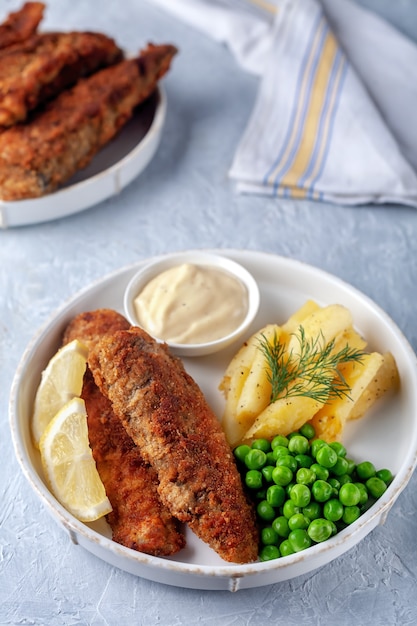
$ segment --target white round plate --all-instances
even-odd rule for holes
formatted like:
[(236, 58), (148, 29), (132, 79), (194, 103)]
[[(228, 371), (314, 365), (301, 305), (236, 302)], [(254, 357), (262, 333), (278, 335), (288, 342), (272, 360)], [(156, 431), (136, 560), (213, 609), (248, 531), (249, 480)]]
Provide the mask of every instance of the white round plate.
[[(388, 466), (396, 477), (380, 499), (352, 525), (322, 544), (318, 544), (300, 553), (268, 562), (245, 565), (228, 564), (186, 529), (187, 547), (174, 557), (160, 558), (139, 553), (113, 542), (107, 523), (103, 520), (90, 524), (83, 524), (66, 512), (50, 493), (43, 478), (38, 452), (33, 447), (30, 435), (30, 421), (33, 402), (42, 371), (59, 346), (64, 328), (77, 313), (102, 307), (113, 308), (123, 313), (123, 296), (126, 285), (144, 261), (116, 272), (85, 289), (62, 307), (33, 339), (22, 358), (13, 382), (10, 403), (10, 423), (16, 455), (26, 477), (34, 490), (55, 518), (69, 533), (71, 539), (105, 561), (131, 573), (151, 580), (182, 587), (216, 590), (235, 590), (276, 583), (311, 571), (330, 562), (359, 542), (378, 524), (383, 522), (387, 513), (409, 480), (417, 462), (417, 364), (414, 352), (396, 325), (375, 303), (352, 287), (332, 275), (297, 261), (259, 252), (227, 250), (217, 252), (236, 261), (251, 272), (259, 284), (261, 299), (258, 315), (248, 332), (248, 336), (269, 322), (282, 323), (309, 298), (323, 305), (337, 303), (347, 306), (352, 312), (356, 328), (368, 341), (371, 348), (382, 352), (391, 351), (396, 359), (401, 381), (400, 390), (380, 400), (366, 417), (348, 424), (343, 438), (349, 454), (356, 461), (370, 460), (379, 468)], [(214, 411), (221, 417), (224, 400), (217, 387), (231, 357), (240, 345), (240, 341), (221, 352), (203, 357), (184, 358), (185, 366), (200, 385)]]
[(84, 210), (118, 193), (143, 171), (154, 155), (159, 144), (166, 114), (166, 94), (160, 85), (152, 96), (138, 108), (132, 118), (115, 138), (96, 155), (88, 166), (77, 173), (57, 191), (39, 198), (12, 201), (0, 201), (0, 229), (33, 224), (58, 219)]

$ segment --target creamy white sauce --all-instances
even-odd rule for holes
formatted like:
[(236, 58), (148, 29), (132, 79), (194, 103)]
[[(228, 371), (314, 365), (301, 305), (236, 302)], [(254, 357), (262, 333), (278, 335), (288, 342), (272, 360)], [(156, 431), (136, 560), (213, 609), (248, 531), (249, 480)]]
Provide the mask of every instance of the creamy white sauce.
[(188, 264), (182, 264), (161, 273), (149, 282), (134, 300), (135, 309), (139, 325), (156, 338), (175, 343), (188, 344), (199, 344), (215, 340), (230, 334), (239, 326), (245, 317), (248, 309), (248, 296), (246, 288), (241, 281), (222, 269)]

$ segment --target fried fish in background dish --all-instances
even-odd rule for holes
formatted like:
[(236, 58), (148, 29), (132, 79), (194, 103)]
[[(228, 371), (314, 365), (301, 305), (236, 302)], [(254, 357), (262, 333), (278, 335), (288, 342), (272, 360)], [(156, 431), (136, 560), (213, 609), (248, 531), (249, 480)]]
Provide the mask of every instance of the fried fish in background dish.
[(90, 348), (88, 362), (97, 385), (110, 400), (114, 411), (122, 421), (127, 431), (138, 446), (142, 455), (157, 471), (159, 482), (158, 492), (163, 502), (174, 516), (185, 523), (226, 561), (238, 563), (254, 562), (258, 555), (258, 533), (253, 509), (247, 501), (233, 455), (218, 420), (208, 405), (200, 388), (186, 372), (180, 360), (171, 355), (166, 345), (157, 343), (142, 328), (133, 328), (106, 335)]
[(37, 28), (43, 17), (45, 6), (42, 2), (28, 2), (23, 5), (21, 9), (15, 12), (10, 13), (6, 19), (0, 25), (0, 49), (17, 44), (27, 39), (37, 31)]
[(177, 50), (174, 46), (149, 44), (138, 58), (126, 60), (99, 71), (86, 79), (81, 79), (75, 86), (59, 95), (46, 106), (44, 110), (35, 113), (27, 123), (15, 125), (0, 134), (0, 198), (7, 201), (39, 197), (55, 190), (79, 170), (87, 166), (98, 151), (111, 140), (132, 116), (135, 108), (153, 93), (160, 78), (166, 73)]
[[(144, 461), (137, 447), (124, 428), (120, 419), (114, 415), (110, 401), (100, 392), (93, 379), (91, 372), (87, 369), (84, 379), (82, 395), (86, 405), (89, 437), (90, 443), (99, 474), (114, 511), (106, 516), (112, 531), (113, 540), (129, 548), (156, 556), (166, 556), (174, 554), (185, 546), (185, 538), (180, 530), (178, 522), (162, 504), (157, 492), (158, 480), (155, 470)], [(67, 343), (77, 338), (90, 348), (101, 337), (109, 332), (130, 327), (128, 321), (116, 312), (108, 309), (101, 309), (96, 311), (81, 313), (72, 320), (64, 332), (63, 343)]]
[(30, 111), (76, 83), (80, 78), (88, 76), (98, 70), (119, 62), (123, 57), (123, 52), (112, 39), (100, 33), (84, 32), (70, 32), (68, 33), (48, 33), (35, 35), (20, 44), (0, 51), (0, 126), (7, 127), (26, 120)]

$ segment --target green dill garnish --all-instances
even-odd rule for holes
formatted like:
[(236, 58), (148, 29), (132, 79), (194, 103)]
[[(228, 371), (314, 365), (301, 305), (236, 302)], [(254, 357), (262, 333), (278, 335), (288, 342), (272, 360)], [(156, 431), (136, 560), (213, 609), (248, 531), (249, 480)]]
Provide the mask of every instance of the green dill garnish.
[(264, 354), (268, 370), (268, 379), (271, 384), (270, 404), (274, 402), (279, 398), (288, 398), (296, 396), (308, 397), (324, 404), (331, 398), (345, 396), (349, 397), (350, 388), (339, 369), (339, 365), (350, 361), (361, 362), (365, 352), (351, 348), (348, 344), (338, 352), (334, 352), (335, 343), (334, 339), (326, 344), (322, 333), (308, 341), (305, 336), (304, 328), (300, 326), (298, 332), (293, 334), (299, 342), (299, 352), (295, 354), (293, 350), (288, 353), (285, 344), (281, 343), (275, 333), (273, 342), (269, 343), (265, 336), (261, 335), (263, 339), (260, 343), (259, 348)]

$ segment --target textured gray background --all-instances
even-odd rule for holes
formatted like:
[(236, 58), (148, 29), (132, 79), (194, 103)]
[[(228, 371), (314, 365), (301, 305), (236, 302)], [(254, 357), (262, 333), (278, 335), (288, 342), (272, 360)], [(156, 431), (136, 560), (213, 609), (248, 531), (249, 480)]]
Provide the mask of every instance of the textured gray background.
[[(409, 208), (388, 206), (350, 208), (306, 202), (276, 200), (236, 195), (226, 173), (254, 102), (257, 80), (240, 70), (227, 50), (187, 28), (144, 0), (74, 2), (69, 0), (50, 0), (45, 24), (47, 28), (104, 30), (128, 49), (137, 49), (147, 41), (176, 43), (182, 50), (165, 82), (169, 105), (163, 140), (151, 165), (122, 194), (80, 214), (54, 222), (0, 232), (0, 455), (2, 466), (0, 477), (0, 624), (104, 625), (135, 624), (170, 626), (263, 624), (309, 625), (352, 624), (409, 625), (417, 623), (417, 476), (413, 478), (394, 506), (384, 526), (376, 529), (356, 547), (328, 566), (285, 583), (241, 592), (204, 592), (170, 587), (131, 576), (102, 562), (71, 543), (34, 495), (21, 473), (13, 453), (7, 418), (10, 385), (20, 357), (33, 334), (64, 301), (94, 280), (136, 260), (169, 251), (199, 247), (261, 250), (298, 259), (332, 272), (362, 290), (390, 314), (416, 350), (417, 242), (417, 211)], [(412, 0), (360, 0), (387, 18), (417, 41), (417, 4)], [(1, 2), (1, 14), (20, 5), (19, 1)]]

